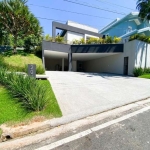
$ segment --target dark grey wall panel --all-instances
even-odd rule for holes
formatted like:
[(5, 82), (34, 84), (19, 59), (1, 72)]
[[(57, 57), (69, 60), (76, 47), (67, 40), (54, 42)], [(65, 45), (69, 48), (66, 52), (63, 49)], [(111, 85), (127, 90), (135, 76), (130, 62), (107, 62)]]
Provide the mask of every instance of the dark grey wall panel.
[(123, 44), (95, 44), (91, 45), (71, 45), (71, 49), (72, 53), (119, 53), (123, 52), (124, 46)]
[(42, 49), (44, 50), (48, 50), (62, 52), (69, 53), (71, 50), (71, 45), (58, 43), (53, 42), (43, 41), (42, 45)]

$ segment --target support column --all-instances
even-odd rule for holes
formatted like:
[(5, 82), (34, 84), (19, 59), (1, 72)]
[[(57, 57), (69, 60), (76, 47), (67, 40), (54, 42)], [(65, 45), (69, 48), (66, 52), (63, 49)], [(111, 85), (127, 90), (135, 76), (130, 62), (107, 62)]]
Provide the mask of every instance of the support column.
[(52, 23), (52, 37), (55, 38), (56, 36), (56, 28)]
[(68, 67), (69, 67), (68, 71), (72, 71), (72, 53), (68, 53)]
[(62, 71), (64, 71), (64, 58), (62, 58)]

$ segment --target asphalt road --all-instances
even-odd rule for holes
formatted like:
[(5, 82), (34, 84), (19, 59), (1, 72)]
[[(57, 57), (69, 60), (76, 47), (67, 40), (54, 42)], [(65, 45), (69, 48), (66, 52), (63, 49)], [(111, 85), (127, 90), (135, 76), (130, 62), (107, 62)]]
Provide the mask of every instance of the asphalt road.
[[(80, 138), (80, 137), (70, 142), (66, 142), (66, 144), (62, 144), (61, 146), (56, 147), (52, 150), (150, 150), (150, 110), (145, 112), (144, 112), (123, 121), (116, 123), (105, 128), (92, 133), (87, 135)], [(52, 143), (73, 135), (73, 134), (74, 133), (65, 133), (67, 134), (63, 135), (49, 139), (40, 143), (23, 148), (20, 150), (35, 150), (41, 148), (45, 150), (49, 150), (49, 148), (47, 147), (42, 147)], [(106, 122), (96, 122), (98, 123), (84, 127), (80, 129), (76, 129), (75, 133), (74, 134), (76, 134), (80, 133), (86, 130), (102, 124)]]

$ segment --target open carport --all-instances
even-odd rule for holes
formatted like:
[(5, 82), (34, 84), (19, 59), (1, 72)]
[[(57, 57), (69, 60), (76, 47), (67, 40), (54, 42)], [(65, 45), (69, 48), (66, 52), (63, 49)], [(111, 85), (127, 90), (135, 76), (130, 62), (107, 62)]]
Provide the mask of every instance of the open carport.
[(49, 79), (59, 104), (62, 111), (63, 115), (70, 115), (77, 114), (80, 116), (86, 116), (91, 115), (117, 107), (130, 103), (150, 97), (150, 80), (130, 77), (126, 76), (121, 76), (110, 74), (87, 73), (73, 72), (65, 72), (49, 71), (45, 72), (47, 73), (45, 74), (49, 76)]
[(45, 65), (46, 70), (51, 71), (64, 71), (85, 72), (103, 72), (116, 73), (123, 74), (123, 56), (122, 58), (123, 50), (123, 44), (103, 44), (83, 45), (74, 45), (62, 44), (50, 42), (43, 41), (43, 61)]

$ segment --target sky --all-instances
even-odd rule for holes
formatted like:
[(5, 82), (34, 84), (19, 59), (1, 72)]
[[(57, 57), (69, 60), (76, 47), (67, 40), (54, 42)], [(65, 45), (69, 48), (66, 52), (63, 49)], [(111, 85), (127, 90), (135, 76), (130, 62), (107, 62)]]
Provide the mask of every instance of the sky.
[[(44, 34), (52, 34), (52, 21), (57, 21), (63, 23), (67, 22), (69, 20), (83, 24), (96, 28), (100, 30), (101, 29), (117, 18), (123, 18), (123, 17), (131, 12), (133, 12), (137, 11), (136, 8), (136, 0), (114, 0), (116, 1), (108, 0), (28, 0), (27, 6), (28, 5), (31, 12), (39, 19), (40, 23), (40, 24), (43, 28), (44, 32)], [(78, 13), (86, 14), (89, 16), (79, 14), (75, 14)], [(76, 13), (73, 13), (67, 12), (70, 11), (74, 12)], [(62, 11), (59, 10), (63, 10), (68, 11), (66, 12)], [(84, 6), (87, 5), (91, 7)], [(81, 5), (77, 4), (76, 3), (81, 3), (79, 4)], [(76, 2), (75, 3), (71, 3), (74, 2)], [(43, 7), (38, 7), (41, 6)], [(93, 7), (95, 8), (90, 8)], [(98, 17), (93, 17), (96, 16)]]

